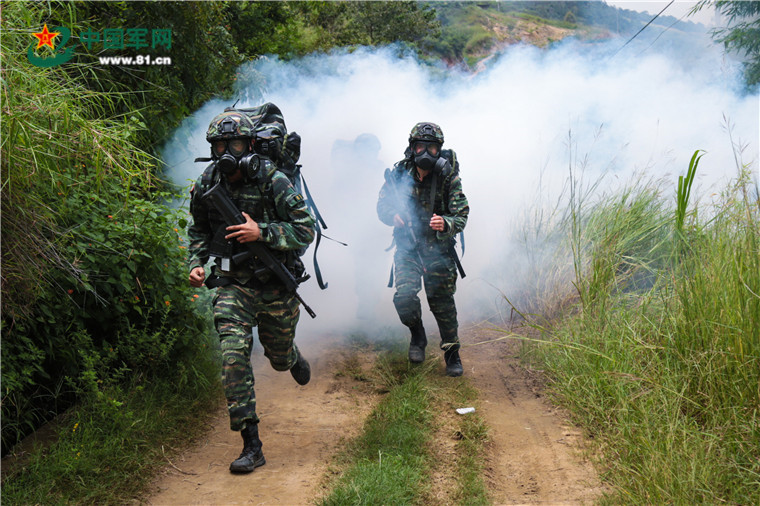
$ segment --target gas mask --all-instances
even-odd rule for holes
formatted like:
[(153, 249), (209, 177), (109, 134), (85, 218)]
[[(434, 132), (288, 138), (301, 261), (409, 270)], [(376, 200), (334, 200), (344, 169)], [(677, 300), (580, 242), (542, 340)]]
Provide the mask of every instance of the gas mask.
[(411, 146), (415, 164), (421, 169), (427, 171), (437, 169), (439, 164), (441, 144), (433, 141), (424, 141), (418, 140), (413, 142)]
[(239, 169), (246, 176), (251, 179), (255, 176), (257, 165), (255, 162), (255, 155), (249, 151), (249, 138), (235, 138), (227, 140), (216, 140), (211, 143), (212, 157), (216, 161), (217, 167), (223, 175), (229, 176), (233, 174)]

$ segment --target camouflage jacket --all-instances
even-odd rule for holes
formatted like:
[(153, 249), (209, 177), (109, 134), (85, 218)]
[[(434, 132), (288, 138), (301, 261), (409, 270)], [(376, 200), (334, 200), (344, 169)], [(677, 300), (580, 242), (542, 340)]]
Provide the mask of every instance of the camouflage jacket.
[[(405, 159), (396, 164), (390, 173), (395, 190), (387, 180), (380, 191), (377, 207), (378, 218), (387, 225), (394, 226), (393, 217), (398, 213), (406, 222), (409, 218), (418, 241), (427, 246), (437, 245), (447, 249), (454, 241), (454, 236), (465, 228), (469, 212), (469, 207), (467, 199), (463, 192), (461, 180), (457, 172), (450, 167), (440, 174), (430, 174), (421, 181), (413, 161)], [(413, 245), (408, 233), (402, 228), (394, 228), (394, 238), (398, 247), (404, 249), (412, 249)], [(428, 226), (433, 213), (443, 217), (445, 222), (444, 232), (437, 232)], [(431, 205), (432, 184), (435, 179), (435, 202)]]
[[(297, 192), (286, 175), (276, 170), (274, 164), (266, 158), (260, 158), (262, 179), (252, 182), (247, 180), (231, 184), (224, 182), (232, 201), (241, 212), (246, 212), (261, 228), (260, 241), (270, 248), (273, 254), (292, 270), (294, 262), (299, 261), (296, 251), (309, 245), (315, 238), (315, 221), (301, 194)], [(221, 180), (211, 165), (196, 182), (191, 191), (190, 211), (192, 219), (188, 229), (189, 245), (188, 263), (189, 269), (205, 265), (211, 256), (215, 258), (216, 266), (215, 272), (219, 275), (234, 277), (243, 283), (247, 282), (261, 266), (252, 261), (244, 265), (236, 265), (223, 261), (244, 250), (245, 246), (235, 241), (227, 241), (222, 237), (228, 233), (220, 213), (203, 200), (203, 192)], [(266, 282), (270, 276), (255, 276)]]

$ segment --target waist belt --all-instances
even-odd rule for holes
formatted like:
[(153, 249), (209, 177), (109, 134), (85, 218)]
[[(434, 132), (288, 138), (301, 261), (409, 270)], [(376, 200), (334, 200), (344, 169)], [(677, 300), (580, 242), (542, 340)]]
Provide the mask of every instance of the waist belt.
[[(269, 272), (266, 268), (262, 268), (255, 271), (253, 276), (245, 283), (241, 283), (237, 278), (226, 276), (220, 276), (214, 273), (213, 273), (206, 279), (204, 283), (207, 288), (211, 289), (228, 286), (233, 284), (248, 288), (259, 288), (268, 285), (284, 284), (275, 276), (271, 276), (270, 281), (266, 283), (262, 282), (257, 278), (256, 274), (260, 274), (264, 272)], [(309, 279), (311, 275), (307, 274), (295, 280), (299, 284)]]
[[(242, 283), (235, 278), (224, 276), (219, 276), (215, 274), (211, 274), (204, 282), (207, 288), (211, 289), (228, 286), (233, 284), (241, 286), (253, 288), (254, 283), (258, 281), (256, 278), (252, 278), (246, 283)], [(259, 287), (262, 283), (258, 283)]]

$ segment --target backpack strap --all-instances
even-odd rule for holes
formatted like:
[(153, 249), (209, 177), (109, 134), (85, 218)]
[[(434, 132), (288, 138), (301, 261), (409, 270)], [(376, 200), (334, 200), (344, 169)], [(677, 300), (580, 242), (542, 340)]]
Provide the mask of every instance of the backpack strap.
[[(321, 289), (326, 289), (328, 285), (323, 279), (317, 258), (317, 253), (322, 237), (333, 241), (345, 246), (347, 246), (347, 244), (332, 238), (322, 233), (322, 229), (328, 228), (325, 221), (316, 205), (303, 175), (300, 170), (301, 166), (296, 164), (291, 172), (286, 172), (291, 179), (298, 192), (305, 194), (305, 202), (314, 215), (317, 221), (315, 225), (316, 235), (313, 257), (313, 261), (314, 269), (318, 284)], [(286, 170), (280, 169), (281, 173)]]
[(326, 229), (328, 228), (325, 222), (314, 201), (306, 183), (305, 179), (299, 170), (296, 177), (300, 179), (303, 189), (307, 199), (307, 204), (314, 213), (318, 221), (322, 228)]
[[(442, 150), (441, 155), (445, 157), (449, 162), (452, 168), (452, 172), (451, 176), (459, 174), (459, 166), (456, 153), (453, 149), (449, 149), (447, 150)], [(462, 250), (462, 258), (465, 253), (465, 242), (464, 233), (463, 231), (459, 233), (459, 239), (461, 244)], [(450, 186), (450, 177), (447, 177), (446, 182), (447, 188), (444, 192), (448, 193)], [(463, 271), (459, 265), (458, 266), (460, 269), (460, 274), (461, 272), (464, 278)], [(456, 260), (458, 261), (458, 257)]]
[(313, 255), (313, 264), (316, 277), (319, 287), (323, 290), (328, 287), (328, 283), (324, 282), (318, 262), (317, 257), (317, 253), (322, 237), (322, 228), (326, 229), (328, 228), (312, 197), (302, 173), (298, 171), (297, 176), (306, 195), (307, 206), (314, 214), (317, 220), (315, 228), (316, 230), (316, 237)]
[(212, 162), (212, 163), (208, 165), (202, 174), (201, 179), (201, 195), (205, 194), (216, 182), (218, 178), (218, 172), (216, 169), (216, 162)]
[(316, 277), (319, 287), (323, 290), (328, 287), (328, 283), (324, 282), (322, 277), (321, 270), (318, 263), (317, 256), (317, 251), (321, 242), (322, 235), (321, 228), (318, 223), (316, 227), (316, 237), (314, 250), (313, 257), (313, 264)]

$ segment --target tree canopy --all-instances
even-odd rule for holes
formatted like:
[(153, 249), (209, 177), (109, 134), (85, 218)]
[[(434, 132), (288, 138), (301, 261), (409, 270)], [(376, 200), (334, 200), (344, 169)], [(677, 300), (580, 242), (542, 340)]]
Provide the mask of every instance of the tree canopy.
[(716, 40), (724, 44), (726, 50), (740, 54), (744, 57), (745, 77), (748, 85), (752, 86), (760, 83), (760, 1), (717, 0), (701, 0), (694, 8), (692, 12), (696, 12), (710, 4), (722, 15), (727, 19), (728, 26), (714, 30), (713, 35)]

